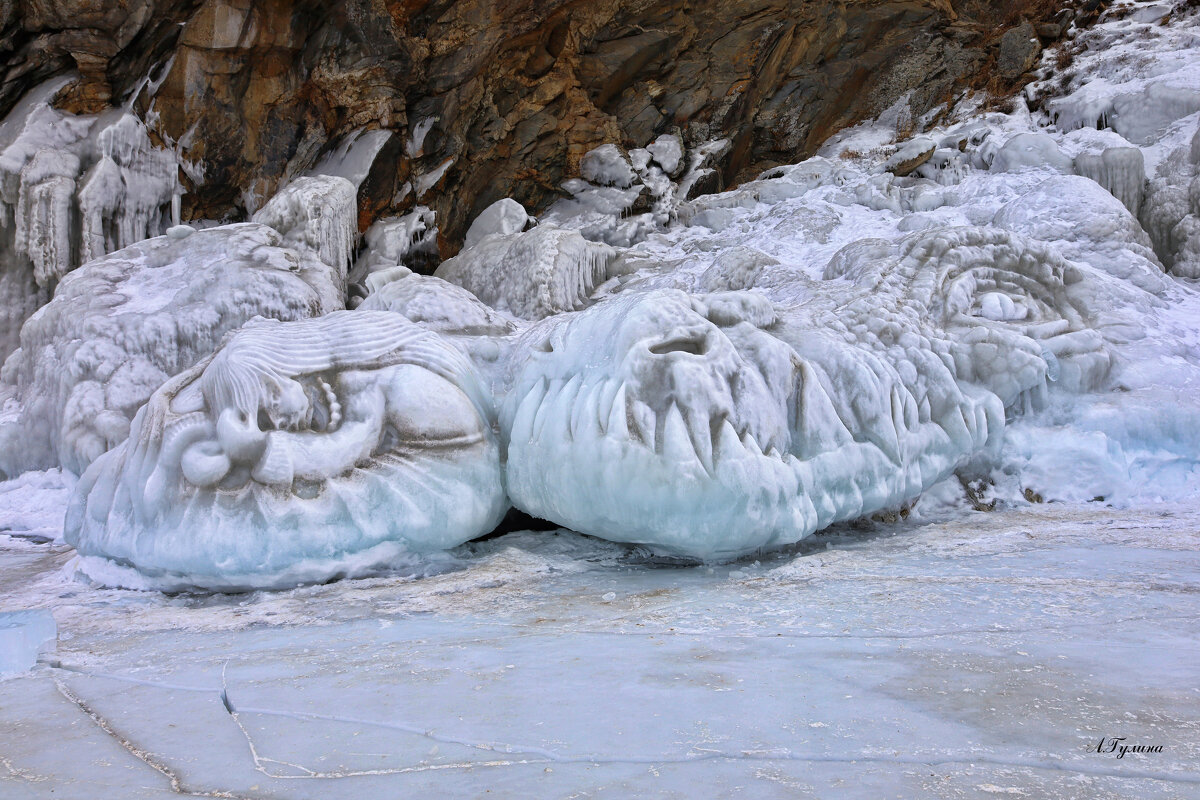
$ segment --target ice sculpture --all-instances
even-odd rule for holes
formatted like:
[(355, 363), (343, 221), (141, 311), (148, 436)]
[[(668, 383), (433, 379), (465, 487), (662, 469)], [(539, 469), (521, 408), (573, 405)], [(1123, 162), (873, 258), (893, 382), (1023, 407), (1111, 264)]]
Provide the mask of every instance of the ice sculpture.
[(506, 509), (490, 398), (468, 360), (445, 342), (396, 313), (341, 310), (317, 319), (294, 322), (254, 321), (241, 329), (212, 357), (165, 384), (136, 417), (128, 441), (97, 460), (81, 478), (68, 511), (65, 538), (103, 575), (105, 561), (134, 567), (154, 585), (241, 588), (292, 585), (397, 564), (404, 554), (442, 550), (492, 530)]
[(509, 360), (513, 380), (500, 416), (507, 443), (506, 479), (513, 504), (534, 515), (604, 538), (645, 543), (693, 558), (730, 557), (801, 538), (834, 522), (905, 503), (998, 441), (1008, 413), (1021, 413), (1043, 402), (1049, 381), (1077, 391), (1099, 387), (1111, 364), (1105, 341), (1092, 331), (1073, 287), (1082, 277), (1051, 250), (1004, 231), (960, 227), (917, 234), (895, 243), (868, 239), (845, 248), (831, 262), (819, 287), (797, 279), (764, 294), (752, 290), (695, 297), (669, 290), (620, 294), (578, 314), (548, 319), (527, 330)]
[(0, 472), (10, 475), (26, 470), (62, 466), (77, 474), (101, 454), (125, 438), (135, 412), (161, 383), (209, 354), (226, 333), (258, 315), (290, 320), (323, 314), (342, 307), (343, 273), (317, 260), (312, 253), (284, 248), (281, 235), (266, 226), (248, 223), (191, 232), (187, 228), (131, 246), (69, 273), (59, 285), (53, 300), (31, 317), (21, 330), (20, 348), (13, 352), (0, 372), (0, 387), (14, 393), (24, 407), (17, 422), (0, 425)]

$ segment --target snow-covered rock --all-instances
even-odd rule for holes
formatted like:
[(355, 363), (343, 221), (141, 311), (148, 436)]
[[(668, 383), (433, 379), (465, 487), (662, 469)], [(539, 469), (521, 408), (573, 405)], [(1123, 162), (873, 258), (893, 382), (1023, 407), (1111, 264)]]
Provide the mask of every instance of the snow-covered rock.
[(285, 186), (254, 214), (253, 221), (273, 228), (281, 234), (288, 246), (311, 249), (327, 264), (345, 274), (349, 269), (357, 243), (357, 197), (355, 185), (345, 178), (337, 175), (313, 175), (299, 178)]

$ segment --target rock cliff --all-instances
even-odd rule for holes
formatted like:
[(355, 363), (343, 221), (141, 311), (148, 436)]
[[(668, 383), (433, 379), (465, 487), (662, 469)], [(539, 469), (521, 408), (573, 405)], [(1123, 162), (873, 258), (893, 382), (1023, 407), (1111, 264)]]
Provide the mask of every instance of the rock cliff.
[(561, 181), (577, 173), (580, 156), (605, 141), (640, 147), (662, 132), (679, 132), (689, 144), (720, 137), (733, 142), (722, 166), (725, 186), (767, 166), (799, 160), (839, 128), (876, 114), (909, 91), (916, 114), (932, 108), (961, 88), (999, 81), (1011, 85), (1037, 56), (1028, 29), (1045, 39), (1059, 35), (1062, 4), (1017, 0), (989, 4), (964, 0), (349, 0), (0, 0), (0, 113), (7, 113), (29, 89), (59, 74), (78, 76), (56, 95), (57, 107), (84, 114), (123, 104), (147, 120), (153, 137), (174, 144), (195, 167), (184, 179), (183, 218), (243, 219), (285, 180), (310, 168), (354, 131), (379, 128), (393, 133), (366, 163), (359, 191), (360, 227), (423, 203), (438, 212), (443, 257), (454, 252), (475, 213), (508, 195), (537, 211), (558, 196)]

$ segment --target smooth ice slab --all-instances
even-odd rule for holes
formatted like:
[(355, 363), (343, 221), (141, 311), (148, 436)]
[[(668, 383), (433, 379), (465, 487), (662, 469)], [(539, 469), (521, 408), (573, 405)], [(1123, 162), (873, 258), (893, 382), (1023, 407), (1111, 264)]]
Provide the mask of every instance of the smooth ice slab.
[(57, 636), (57, 629), (53, 615), (47, 610), (31, 610), (29, 611), (0, 612), (0, 675), (22, 672), (31, 668), (36, 664), (39, 653), (54, 642)]

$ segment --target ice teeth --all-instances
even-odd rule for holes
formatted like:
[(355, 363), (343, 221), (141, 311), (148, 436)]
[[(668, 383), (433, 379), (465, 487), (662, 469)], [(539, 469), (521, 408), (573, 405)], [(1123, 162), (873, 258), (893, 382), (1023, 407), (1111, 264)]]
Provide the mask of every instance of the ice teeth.
[(681, 463), (696, 462), (697, 458), (681, 413), (677, 405), (673, 402), (667, 410), (664, 416), (662, 454), (670, 461)]
[(748, 430), (741, 439), (742, 446), (752, 455), (760, 456), (764, 455), (762, 449), (752, 433), (751, 434)]
[[(608, 422), (612, 416), (615, 400), (619, 392), (624, 397), (624, 384), (617, 380), (609, 380), (603, 383), (598, 399), (597, 416), (602, 428), (602, 432), (607, 432)], [(620, 402), (621, 414), (624, 415), (624, 402)]]
[(546, 379), (538, 379), (520, 402), (512, 426), (512, 439), (517, 440), (521, 439), (530, 440), (533, 435), (533, 427), (536, 414), (546, 393)]
[(550, 416), (552, 407), (562, 393), (562, 385), (561, 380), (555, 380), (549, 384), (545, 393), (539, 402), (532, 426), (531, 439), (540, 439), (547, 420)]
[(630, 417), (642, 441), (651, 449), (655, 449), (656, 437), (656, 417), (652, 409), (642, 401), (632, 400), (629, 404)]
[(893, 427), (898, 432), (903, 431), (907, 431), (907, 426), (905, 422), (905, 414), (904, 403), (901, 397), (898, 387), (893, 386), (890, 393), (890, 408)]
[(561, 430), (562, 435), (568, 439), (572, 439), (571, 428), (572, 411), (583, 380), (576, 374), (568, 382), (555, 399), (550, 412), (557, 425)]
[(599, 421), (595, 412), (599, 395), (602, 388), (602, 383), (596, 383), (586, 390), (577, 393), (577, 398), (573, 405), (571, 414), (570, 427), (573, 437), (578, 438), (584, 435), (589, 427), (595, 428), (599, 426)]
[(618, 441), (627, 441), (630, 436), (628, 426), (628, 412), (626, 402), (626, 388), (622, 382), (612, 402), (606, 426), (606, 435)]
[(690, 418), (688, 428), (694, 452), (696, 456), (709, 474), (713, 474), (714, 468), (712, 429), (712, 422), (705, 416), (702, 425), (698, 414), (693, 414)]
[(716, 435), (717, 451), (716, 457), (722, 461), (734, 459), (744, 451), (742, 443), (728, 418), (724, 418)]

